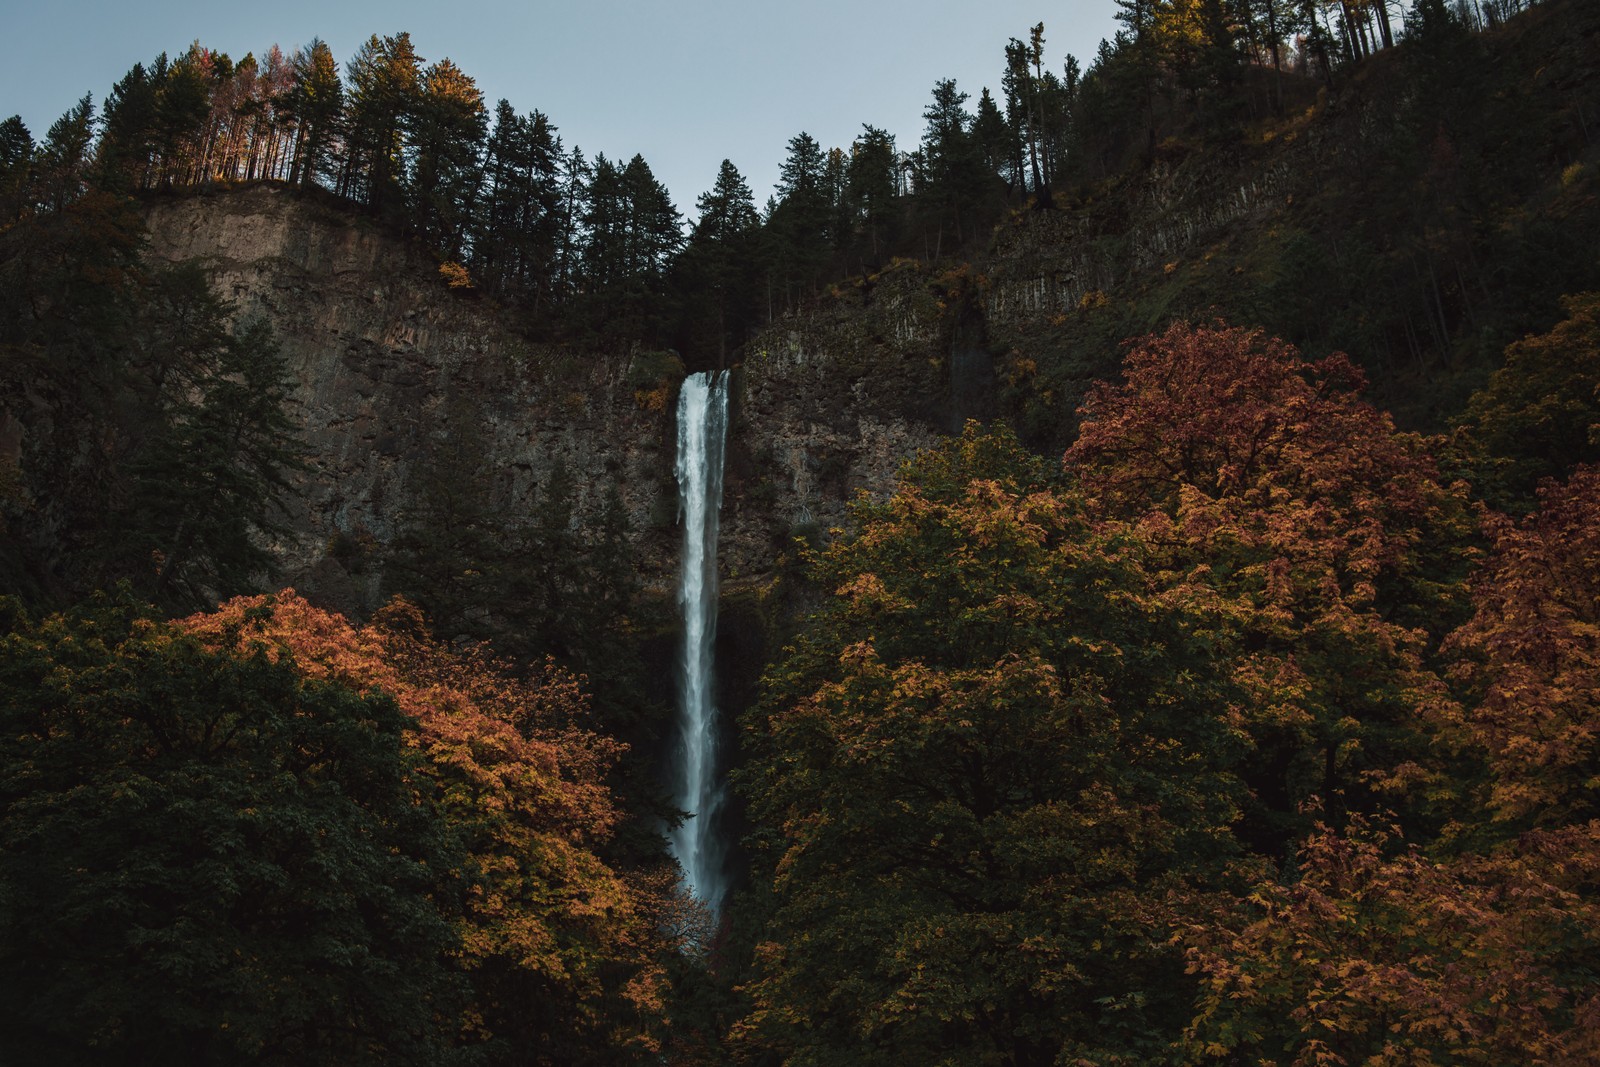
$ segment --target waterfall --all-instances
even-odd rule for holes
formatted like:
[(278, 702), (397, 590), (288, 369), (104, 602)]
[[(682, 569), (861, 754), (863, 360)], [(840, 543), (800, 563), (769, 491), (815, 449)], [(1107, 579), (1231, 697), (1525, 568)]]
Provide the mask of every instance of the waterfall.
[(717, 547), (727, 413), (726, 374), (719, 372), (700, 372), (685, 379), (679, 395), (676, 466), (683, 537), (679, 602), (684, 629), (679, 658), (680, 740), (676, 766), (675, 804), (691, 816), (670, 833), (670, 848), (685, 872), (687, 887), (715, 913), (726, 890), (723, 847), (716, 823), (724, 795), (718, 762), (718, 720), (713, 681), (713, 658), (718, 594)]

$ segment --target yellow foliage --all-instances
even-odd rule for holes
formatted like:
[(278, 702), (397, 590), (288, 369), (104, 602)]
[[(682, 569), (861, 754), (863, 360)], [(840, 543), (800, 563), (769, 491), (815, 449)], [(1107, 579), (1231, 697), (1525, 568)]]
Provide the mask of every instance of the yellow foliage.
[(639, 410), (653, 412), (661, 412), (665, 410), (668, 398), (669, 388), (665, 383), (653, 389), (635, 391), (634, 398), (636, 406)]

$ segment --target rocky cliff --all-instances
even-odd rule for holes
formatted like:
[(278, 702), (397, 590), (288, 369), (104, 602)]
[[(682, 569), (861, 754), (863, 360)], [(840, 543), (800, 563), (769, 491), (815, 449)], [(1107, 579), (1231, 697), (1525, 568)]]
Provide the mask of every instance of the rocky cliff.
[[(276, 187), (256, 187), (148, 202), (149, 254), (163, 261), (200, 260), (243, 316), (263, 315), (275, 329), (297, 385), (292, 403), (313, 463), (301, 480), (288, 538), (275, 547), (287, 582), (344, 611), (371, 610), (386, 596), (381, 568), (365, 566), (349, 546), (381, 548), (415, 517), (427, 464), (452, 435), (471, 434), (500, 510), (512, 525), (530, 515), (558, 465), (572, 474), (576, 523), (593, 527), (609, 487), (619, 490), (643, 581), (659, 594), (671, 588), (677, 552), (674, 438), (671, 362), (648, 352), (586, 352), (530, 343), (513, 332), (493, 303), (448, 286), (433, 260), (366, 218)], [(1243, 183), (1168, 167), (1145, 178), (1143, 220), (1115, 250), (1104, 247), (1098, 216), (1060, 212), (1020, 217), (1000, 233), (986, 272), (964, 267), (941, 274), (907, 261), (841, 287), (809, 314), (784, 319), (755, 339), (735, 377), (721, 557), (725, 582), (760, 583), (796, 535), (812, 541), (847, 523), (847, 504), (860, 493), (885, 497), (902, 462), (970, 419), (996, 413), (997, 372), (1011, 379), (1031, 334), (1146, 261), (1193, 247), (1233, 220), (1266, 210), (1282, 175), (1272, 171)], [(1011, 351), (998, 369), (992, 352)]]
[[(576, 524), (593, 527), (609, 486), (620, 491), (645, 586), (663, 593), (672, 584), (677, 552), (672, 381), (654, 379), (660, 356), (640, 351), (585, 353), (529, 343), (509, 330), (494, 305), (448, 286), (431, 260), (367, 220), (275, 187), (257, 187), (148, 203), (149, 254), (158, 261), (200, 260), (243, 317), (262, 315), (273, 325), (297, 385), (291, 404), (312, 458), (287, 523), (292, 533), (275, 547), (285, 580), (326, 603), (350, 611), (370, 610), (386, 596), (381, 568), (362, 565), (348, 546), (381, 548), (416, 515), (426, 465), (452, 435), (472, 435), (499, 508), (512, 524), (529, 515), (558, 465), (572, 475)], [(885, 494), (903, 460), (934, 439), (932, 399), (946, 380), (938, 350), (937, 313), (913, 284), (862, 315), (847, 307), (773, 331), (737, 376), (723, 539), (723, 573), (732, 581), (760, 581), (791, 534), (843, 523), (845, 502), (859, 490)], [(927, 354), (915, 366), (906, 361), (908, 347)]]
[(529, 512), (558, 463), (573, 475), (579, 521), (593, 521), (605, 485), (617, 486), (638, 542), (642, 571), (656, 584), (671, 570), (669, 539), (660, 535), (671, 518), (672, 450), (668, 420), (628, 388), (629, 353), (580, 356), (528, 344), (504, 328), (492, 306), (448, 288), (431, 261), (366, 220), (273, 187), (152, 202), (147, 210), (151, 256), (167, 260), (197, 259), (212, 271), (218, 288), (237, 303), (241, 316), (263, 315), (274, 327), (297, 385), (292, 403), (312, 460), (289, 522), (293, 535), (277, 548), (286, 580), (342, 608), (370, 610), (384, 595), (380, 570), (350, 566), (330, 550), (336, 543), (382, 546), (413, 517), (421, 471), (440, 444), (460, 433), (480, 442), (496, 505), (509, 516)]

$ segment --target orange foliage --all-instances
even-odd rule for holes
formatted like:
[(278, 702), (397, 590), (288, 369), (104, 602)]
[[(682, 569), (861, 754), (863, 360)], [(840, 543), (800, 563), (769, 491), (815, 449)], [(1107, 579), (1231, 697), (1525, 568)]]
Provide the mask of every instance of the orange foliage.
[(1546, 826), (1600, 817), (1600, 622), (1600, 468), (1583, 467), (1564, 485), (1547, 485), (1540, 493), (1542, 509), (1519, 526), (1494, 514), (1486, 519), (1494, 544), (1493, 554), (1472, 586), (1476, 614), (1450, 637), (1446, 647), (1463, 656), (1454, 675), (1470, 689), (1467, 703), (1441, 705), (1449, 734), (1487, 760), (1491, 785), (1483, 801), (1497, 819)]
[(1381, 828), (1356, 815), (1341, 834), (1321, 825), (1300, 847), (1297, 867), (1283, 879), (1260, 879), (1242, 905), (1182, 930), (1192, 971), (1204, 981), (1189, 1039), (1197, 1055), (1266, 1063), (1383, 1065), (1453, 1063), (1577, 1065), (1600, 1062), (1600, 990), (1593, 978), (1593, 960), (1600, 956), (1600, 808), (1596, 804), (1596, 762), (1600, 752), (1600, 470), (1580, 468), (1569, 484), (1545, 487), (1540, 512), (1519, 525), (1493, 513), (1485, 517), (1494, 550), (1471, 586), (1475, 612), (1442, 646), (1455, 655), (1459, 700), (1435, 692), (1425, 705), (1440, 742), (1433, 771), (1405, 764), (1390, 782), (1399, 791), (1421, 782), (1438, 799), (1456, 794), (1465, 802), (1432, 855), (1403, 844), (1398, 827)]
[(1344, 835), (1320, 825), (1300, 849), (1298, 880), (1259, 882), (1244, 905), (1179, 934), (1187, 944), (1191, 971), (1204, 980), (1189, 1038), (1192, 1052), (1206, 1059), (1233, 1056), (1231, 1062), (1386, 1067), (1446, 1063), (1578, 1065), (1594, 1063), (1600, 1054), (1600, 996), (1584, 978), (1600, 926), (1594, 890), (1600, 883), (1600, 823), (1530, 838), (1491, 856), (1434, 861), (1414, 849), (1399, 850), (1398, 829), (1381, 829), (1357, 817)]
[(1426, 526), (1461, 490), (1443, 488), (1419, 438), (1397, 433), (1389, 416), (1358, 399), (1365, 382), (1359, 370), (1339, 353), (1313, 364), (1302, 359), (1292, 346), (1252, 330), (1174, 326), (1163, 334), (1142, 339), (1127, 355), (1124, 385), (1097, 384), (1083, 404), (1084, 421), (1079, 438), (1064, 456), (1067, 467), (1110, 517), (1134, 518), (1158, 511), (1179, 521), (1178, 533), (1216, 548), (1235, 544), (1293, 567), (1301, 593), (1318, 598), (1346, 598), (1358, 606), (1372, 599), (1375, 579), (1404, 569)]
[(1307, 362), (1291, 346), (1252, 330), (1179, 326), (1136, 342), (1125, 361), (1125, 383), (1097, 385), (1084, 402), (1081, 435), (1064, 456), (1065, 471), (1084, 489), (1104, 525), (1129, 528), (1164, 560), (1170, 582), (1215, 590), (1242, 630), (1237, 679), (1253, 696), (1253, 733), (1280, 780), (1257, 783), (1290, 822), (1295, 804), (1320, 793), (1332, 806), (1366, 788), (1368, 776), (1412, 757), (1421, 738), (1411, 726), (1418, 700), (1439, 684), (1422, 665), (1428, 630), (1460, 610), (1459, 578), (1466, 570), (1471, 523), (1464, 485), (1444, 485), (1420, 438), (1397, 432), (1389, 416), (1359, 399), (1363, 376), (1343, 355)]
[(360, 628), (286, 590), (276, 595), (239, 598), (182, 622), (183, 628), (220, 648), (290, 657), (303, 674), (364, 691), (384, 690), (416, 721), (408, 742), (424, 757), (418, 795), (439, 804), (460, 828), (477, 867), (459, 927), (461, 965), (472, 978), (481, 1003), (467, 1025), (490, 1037), (538, 1000), (557, 1023), (584, 1030), (611, 1029), (607, 1039), (653, 1049), (652, 1022), (663, 1009), (664, 979), (655, 919), (668, 904), (658, 900), (660, 885), (620, 877), (595, 854), (621, 817), (603, 780), (621, 747), (581, 727), (588, 706), (576, 679), (550, 662), (530, 681), (519, 681), (496, 669), (482, 648), (450, 649), (431, 641), (417, 607), (399, 599)]

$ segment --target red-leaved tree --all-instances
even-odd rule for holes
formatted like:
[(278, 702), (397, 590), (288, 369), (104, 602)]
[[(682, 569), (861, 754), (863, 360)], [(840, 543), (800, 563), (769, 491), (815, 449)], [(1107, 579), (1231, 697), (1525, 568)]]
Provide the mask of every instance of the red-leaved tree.
[(1289, 839), (1309, 828), (1297, 811), (1311, 796), (1321, 796), (1329, 817), (1376, 806), (1368, 778), (1409, 758), (1425, 743), (1414, 712), (1420, 697), (1438, 686), (1423, 660), (1436, 634), (1463, 611), (1459, 582), (1470, 560), (1465, 486), (1445, 484), (1419, 436), (1397, 432), (1389, 416), (1361, 400), (1362, 375), (1342, 354), (1307, 362), (1292, 346), (1251, 330), (1181, 325), (1132, 343), (1121, 384), (1100, 384), (1085, 399), (1081, 435), (1064, 456), (1065, 472), (1083, 488), (1102, 523), (1129, 528), (1164, 558), (1168, 581), (1210, 590), (1227, 604), (1239, 626), (1238, 679), (1254, 696), (1245, 728), (1259, 751), (1251, 779), (1257, 805), (1243, 830), (1257, 848), (1280, 856)]

